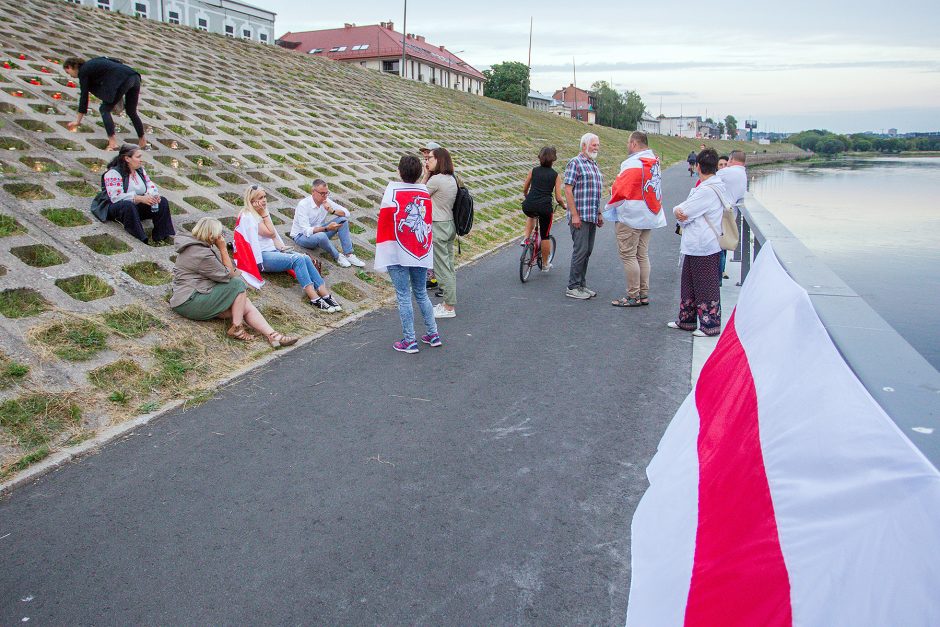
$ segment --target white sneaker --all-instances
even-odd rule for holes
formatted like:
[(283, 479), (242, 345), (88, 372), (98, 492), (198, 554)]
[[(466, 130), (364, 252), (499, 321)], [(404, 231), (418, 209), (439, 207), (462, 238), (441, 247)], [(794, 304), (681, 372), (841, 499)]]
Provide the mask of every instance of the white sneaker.
[(357, 267), (364, 267), (366, 264), (354, 254), (349, 254), (345, 256), (349, 263)]
[(680, 330), (684, 330), (685, 329), (681, 329), (676, 321), (670, 321), (665, 324), (668, 328)]
[(344, 268), (350, 267), (352, 265), (351, 263), (344, 254), (339, 254), (336, 260), (339, 265)]
[(597, 296), (597, 292), (582, 285), (581, 289), (585, 292), (592, 298)]
[(456, 317), (456, 313), (455, 309), (449, 310), (445, 308), (443, 303), (439, 303), (434, 306), (434, 317), (438, 319), (441, 318), (451, 318)]
[(550, 262), (547, 266), (543, 266), (541, 270), (542, 273), (549, 273), (551, 269), (553, 266)]
[(590, 298), (590, 295), (579, 287), (574, 288), (570, 288), (566, 290), (565, 295), (569, 297), (582, 300), (586, 300)]

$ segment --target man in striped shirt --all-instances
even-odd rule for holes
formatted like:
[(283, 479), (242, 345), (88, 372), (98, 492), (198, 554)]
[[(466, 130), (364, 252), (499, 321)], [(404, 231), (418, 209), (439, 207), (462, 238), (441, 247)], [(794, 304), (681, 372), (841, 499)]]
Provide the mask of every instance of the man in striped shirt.
[(585, 281), (588, 264), (594, 245), (596, 228), (603, 226), (603, 218), (599, 211), (603, 185), (602, 175), (596, 163), (599, 147), (599, 137), (592, 133), (587, 133), (581, 137), (580, 154), (569, 162), (564, 173), (565, 193), (569, 210), (568, 219), (573, 241), (573, 248), (566, 296), (577, 299), (587, 299), (596, 296), (596, 292), (586, 287)]

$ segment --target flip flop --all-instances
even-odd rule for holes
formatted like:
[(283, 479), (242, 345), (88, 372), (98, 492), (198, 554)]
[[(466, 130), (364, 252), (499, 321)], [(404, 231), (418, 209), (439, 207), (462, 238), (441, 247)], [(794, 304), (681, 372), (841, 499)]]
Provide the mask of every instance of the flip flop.
[(638, 307), (643, 305), (639, 300), (632, 298), (621, 298), (611, 302), (611, 305), (617, 307)]

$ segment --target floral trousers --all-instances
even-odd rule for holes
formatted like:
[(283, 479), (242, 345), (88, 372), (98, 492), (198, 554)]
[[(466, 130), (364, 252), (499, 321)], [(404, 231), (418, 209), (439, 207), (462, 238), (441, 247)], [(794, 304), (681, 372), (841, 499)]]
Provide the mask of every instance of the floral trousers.
[(682, 267), (678, 327), (687, 330), (695, 330), (697, 325), (706, 335), (713, 336), (720, 334), (721, 324), (719, 253), (705, 256), (685, 255)]

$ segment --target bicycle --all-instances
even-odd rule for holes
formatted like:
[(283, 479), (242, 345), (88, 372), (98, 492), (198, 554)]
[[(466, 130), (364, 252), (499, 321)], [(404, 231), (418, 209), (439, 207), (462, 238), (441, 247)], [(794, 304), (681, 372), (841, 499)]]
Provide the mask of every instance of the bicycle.
[[(541, 244), (542, 240), (537, 220), (532, 233), (532, 234), (527, 240), (523, 242), (523, 250), (520, 258), (519, 275), (521, 282), (525, 283), (531, 274), (532, 268), (536, 266), (541, 270), (542, 266)], [(549, 261), (550, 265), (555, 255), (556, 247), (556, 241), (554, 235), (549, 235), (550, 246)]]

